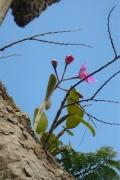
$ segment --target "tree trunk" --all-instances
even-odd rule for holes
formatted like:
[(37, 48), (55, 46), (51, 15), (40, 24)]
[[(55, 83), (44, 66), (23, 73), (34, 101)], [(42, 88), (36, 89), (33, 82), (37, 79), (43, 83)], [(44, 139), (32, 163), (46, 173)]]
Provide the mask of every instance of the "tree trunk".
[(0, 0), (0, 24), (1, 24), (6, 15), (9, 8), (13, 0)]
[(46, 152), (42, 149), (42, 145), (35, 137), (34, 133), (31, 129), (29, 116), (21, 111), (16, 105), (13, 101), (11, 97), (7, 94), (5, 87), (3, 86), (1, 82), (0, 83), (0, 180), (71, 180), (75, 179), (68, 174), (67, 174), (48, 152)]
[[(14, 19), (18, 26), (23, 27), (33, 20), (34, 18), (39, 16), (47, 7), (48, 6), (53, 5), (51, 4), (56, 3), (60, 1), (61, 0), (0, 0), (0, 24), (1, 26), (2, 22), (4, 19), (10, 7), (12, 8), (12, 14), (14, 15)], [(11, 5), (12, 3), (12, 7)]]

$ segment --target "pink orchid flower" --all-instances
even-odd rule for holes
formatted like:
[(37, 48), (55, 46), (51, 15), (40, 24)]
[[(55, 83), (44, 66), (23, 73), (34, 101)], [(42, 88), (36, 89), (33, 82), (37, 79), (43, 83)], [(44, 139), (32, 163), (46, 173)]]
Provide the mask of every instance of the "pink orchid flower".
[[(87, 61), (85, 61), (80, 70), (78, 76), (80, 79), (83, 79), (89, 75), (86, 71), (86, 68), (85, 68)], [(89, 81), (96, 82), (97, 82), (97, 80), (91, 76), (90, 76), (84, 80), (86, 83), (90, 84)]]

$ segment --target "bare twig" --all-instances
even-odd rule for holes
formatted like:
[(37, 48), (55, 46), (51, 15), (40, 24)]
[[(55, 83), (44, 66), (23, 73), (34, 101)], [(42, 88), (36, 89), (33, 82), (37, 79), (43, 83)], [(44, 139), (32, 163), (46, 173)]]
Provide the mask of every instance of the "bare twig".
[[(108, 100), (103, 100), (99, 99), (101, 100), (97, 99), (87, 98), (89, 99), (84, 99), (79, 101), (79, 103), (84, 102), (92, 101), (99, 102), (109, 102), (107, 103), (111, 102), (109, 103), (115, 103), (120, 104), (120, 102), (116, 101)], [(73, 105), (72, 103), (71, 105)]]
[(87, 104), (81, 107), (84, 107), (82, 108), (93, 105), (91, 104)]
[(110, 16), (112, 12), (116, 6), (114, 6), (109, 13), (108, 18), (108, 25), (107, 23), (108, 27), (108, 32), (111, 43), (115, 56), (116, 58), (117, 56), (116, 50), (112, 39), (112, 38), (110, 30), (110, 25), (109, 27), (110, 22), (109, 18), (110, 20)]
[(12, 55), (11, 55), (0, 57), (0, 59), (7, 58), (13, 56), (23, 56), (18, 54), (14, 54)]
[[(81, 145), (84, 139), (87, 129), (87, 127), (85, 127), (85, 130), (82, 138), (79, 144), (79, 147)], [(88, 122), (89, 124), (89, 119)]]
[(117, 124), (118, 123), (114, 123), (106, 122), (95, 117), (88, 113), (84, 110), (84, 113), (91, 119), (92, 118), (99, 122), (106, 124), (113, 125), (120, 125), (119, 123)]
[(61, 88), (59, 85), (58, 88), (67, 92), (68, 90), (64, 88)]
[(104, 86), (114, 77), (119, 73), (120, 73), (120, 71), (119, 71), (114, 74), (106, 81), (105, 82), (96, 92), (91, 98), (92, 100)]
[(39, 34), (32, 36), (32, 38), (42, 36), (53, 34), (64, 33), (70, 32), (74, 32), (79, 31), (84, 29), (86, 27), (82, 27), (84, 28), (81, 28), (73, 30), (63, 30), (51, 32), (47, 32), (42, 34)]
[(84, 44), (78, 43), (71, 43), (57, 42), (51, 41), (38, 39), (34, 38), (30, 39), (33, 40), (43, 42), (52, 44), (65, 45), (78, 45), (85, 46), (89, 48), (94, 48), (92, 46), (88, 46)]
[[(71, 103), (64, 106), (62, 107), (64, 108), (68, 106), (75, 105), (77, 103), (86, 102), (90, 101), (103, 102), (107, 102), (120, 104), (120, 102), (116, 101), (108, 100), (101, 100), (89, 98), (87, 99), (85, 99)], [(82, 107), (84, 107), (83, 105)]]
[(116, 101), (108, 100), (102, 100), (92, 99), (93, 101), (100, 102), (107, 102), (116, 103), (120, 103), (120, 102)]
[(55, 34), (56, 33), (57, 34), (58, 33), (73, 32), (78, 31), (83, 29), (78, 29), (76, 30), (68, 30), (64, 31), (66, 30), (53, 32), (48, 32), (41, 34), (36, 35), (26, 38), (19, 40), (8, 45), (1, 48), (0, 47), (0, 51), (4, 51), (5, 49), (10, 47), (16, 44), (20, 43), (24, 41), (30, 40), (34, 40), (42, 42), (55, 44), (64, 45), (78, 45), (85, 46), (91, 48), (93, 47), (89, 46), (88, 46), (84, 44), (78, 43), (66, 43), (56, 42), (44, 40), (34, 38), (37, 37), (51, 34)]
[(91, 117), (87, 115), (86, 112), (82, 106), (80, 105), (81, 108), (88, 117), (90, 121), (91, 120), (94, 126), (97, 128), (96, 124), (94, 123), (93, 119), (89, 118)]

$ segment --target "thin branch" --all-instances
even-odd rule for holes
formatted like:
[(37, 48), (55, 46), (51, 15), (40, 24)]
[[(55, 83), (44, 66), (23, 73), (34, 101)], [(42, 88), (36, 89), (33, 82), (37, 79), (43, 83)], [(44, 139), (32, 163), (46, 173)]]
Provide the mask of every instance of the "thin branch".
[(91, 120), (94, 126), (97, 128), (96, 124), (94, 123), (93, 119), (90, 118), (90, 117), (86, 112), (83, 107), (79, 104), (81, 108), (88, 117), (90, 121)]
[(120, 71), (119, 71), (114, 74), (106, 81), (105, 82), (96, 92), (91, 98), (92, 100), (104, 86), (114, 77), (119, 73), (120, 73)]
[[(113, 103), (120, 104), (120, 102), (116, 101), (108, 100), (103, 100), (99, 99), (101, 100), (97, 99), (87, 98), (89, 99), (85, 99), (71, 103), (64, 106), (62, 107), (64, 108), (69, 106), (74, 105), (77, 103), (86, 102), (90, 101), (101, 102), (107, 102), (110, 103), (108, 102)], [(82, 107), (84, 107), (83, 105)]]
[(115, 56), (116, 58), (117, 56), (116, 50), (112, 39), (112, 38), (110, 30), (110, 25), (109, 27), (110, 21), (110, 16), (112, 12), (116, 6), (114, 6), (109, 13), (108, 18), (108, 25), (107, 23), (108, 27), (108, 32), (111, 43)]
[[(91, 118), (95, 119), (96, 120), (105, 124), (114, 125), (120, 125), (120, 124), (107, 122), (100, 120), (97, 118), (86, 112), (82, 106), (80, 104), (80, 106), (84, 112), (89, 118), (93, 123), (94, 123), (92, 119)], [(96, 126), (95, 123), (94, 125)]]
[[(87, 127), (85, 127), (85, 130), (82, 138), (79, 144), (79, 147), (81, 145), (85, 136), (87, 129)], [(89, 120), (88, 121), (89, 123)]]
[[(115, 103), (120, 104), (120, 102), (111, 100), (103, 100), (99, 99), (101, 100), (97, 99), (87, 98), (89, 99), (84, 99), (79, 101), (78, 103), (92, 101), (98, 102), (102, 102)], [(71, 103), (70, 105), (75, 105)]]
[(5, 49), (10, 47), (16, 44), (20, 43), (24, 41), (31, 40), (41, 41), (42, 42), (55, 44), (64, 45), (80, 45), (88, 47), (89, 47), (93, 48), (90, 46), (86, 46), (88, 45), (77, 43), (79, 44), (75, 43), (63, 43), (55, 42), (44, 40), (40, 40), (35, 38), (35, 37), (47, 35), (52, 34), (62, 33), (69, 32), (73, 32), (78, 31), (83, 29), (84, 28), (80, 29), (74, 30), (69, 30), (63, 31), (65, 30), (61, 31), (52, 32), (48, 32), (41, 34), (35, 35), (30, 37), (19, 40), (8, 45), (1, 48), (0, 47), (0, 51), (4, 51)]
[(0, 59), (7, 58), (13, 56), (23, 56), (18, 54), (14, 54), (12, 55), (11, 55), (0, 57)]
[(64, 88), (61, 88), (59, 85), (58, 88), (67, 92), (68, 90)]
[(113, 125), (120, 125), (120, 124), (114, 123), (106, 122), (95, 117), (88, 113), (84, 110), (84, 113), (91, 119), (92, 118), (99, 122), (106, 124)]
[(84, 27), (82, 28), (81, 28), (73, 30), (63, 30), (51, 32), (47, 32), (42, 34), (35, 35), (32, 37), (44, 36), (45, 35), (56, 34), (60, 33), (73, 32), (79, 31), (85, 29), (85, 27)]
[(82, 108), (93, 105), (91, 104), (87, 104), (81, 107), (84, 107)]
[(53, 44), (64, 45), (78, 45), (85, 46), (89, 48), (94, 48), (92, 46), (84, 45), (86, 44), (76, 43), (71, 43), (57, 42), (51, 41), (38, 39), (34, 38), (30, 39), (31, 40), (40, 41), (41, 42)]
[(93, 101), (100, 102), (107, 102), (116, 103), (120, 104), (120, 102), (116, 101), (108, 100), (102, 100), (92, 99)]

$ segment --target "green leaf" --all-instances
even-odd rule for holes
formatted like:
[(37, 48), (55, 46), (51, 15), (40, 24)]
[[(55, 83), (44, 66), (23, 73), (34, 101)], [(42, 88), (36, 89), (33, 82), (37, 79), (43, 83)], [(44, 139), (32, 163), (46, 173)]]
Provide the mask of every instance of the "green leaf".
[(51, 74), (49, 78), (48, 84), (46, 92), (45, 100), (48, 100), (51, 96), (57, 83), (57, 80), (54, 74)]
[[(51, 152), (52, 149), (60, 147), (59, 146), (59, 140), (58, 139), (55, 141), (54, 142), (50, 147), (49, 149)], [(56, 135), (52, 133), (48, 141), (48, 146), (56, 137)], [(44, 133), (41, 139), (42, 142), (44, 142), (48, 134), (48, 132), (47, 132), (45, 133)]]
[(74, 135), (70, 130), (66, 130), (66, 131), (69, 135), (74, 136)]
[[(76, 114), (82, 118), (84, 117), (84, 111), (80, 108), (79, 103), (77, 103), (76, 104), (68, 106), (67, 105), (67, 109), (69, 115), (75, 115)], [(76, 100), (78, 102), (79, 100), (79, 96), (74, 87), (70, 92), (70, 93), (67, 100), (67, 104), (68, 105), (75, 102)]]
[(66, 120), (69, 115), (68, 114), (59, 119), (57, 123), (56, 124), (55, 128), (54, 129), (59, 125)]
[(66, 128), (69, 129), (75, 128), (75, 127), (79, 125), (80, 121), (76, 119), (75, 115), (72, 115), (71, 117), (70, 115), (66, 121)]
[(88, 129), (89, 127), (89, 129), (92, 133), (94, 137), (95, 135), (95, 131), (93, 127), (87, 122), (80, 117), (76, 115), (75, 116), (76, 120), (78, 120), (78, 121), (83, 123)]
[(43, 113), (40, 119), (39, 120), (39, 121), (36, 128), (36, 133), (41, 134), (39, 133), (44, 133), (46, 130), (48, 126), (48, 121), (47, 117), (44, 112)]
[(46, 110), (50, 109), (50, 108), (52, 104), (51, 99), (49, 99), (45, 107)]
[(36, 116), (37, 116), (39, 108), (36, 108), (34, 112), (34, 115), (33, 124), (34, 126)]
[(82, 118), (84, 117), (84, 112), (79, 106), (79, 108), (76, 114), (77, 115)]
[[(75, 102), (75, 101), (79, 101), (79, 97), (77, 93), (76, 92), (75, 88), (73, 88), (70, 92), (70, 93), (67, 100), (67, 105)], [(76, 107), (77, 105), (78, 106), (77, 102), (76, 104), (76, 106), (75, 106), (75, 105), (73, 105), (67, 106), (67, 110), (69, 115), (73, 115), (77, 113), (78, 109), (78, 107)]]

